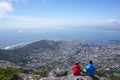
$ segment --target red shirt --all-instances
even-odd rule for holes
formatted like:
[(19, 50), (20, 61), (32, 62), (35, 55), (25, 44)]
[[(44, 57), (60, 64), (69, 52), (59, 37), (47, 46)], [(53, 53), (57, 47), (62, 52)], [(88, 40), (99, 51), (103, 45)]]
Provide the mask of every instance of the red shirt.
[(79, 76), (80, 75), (80, 71), (81, 67), (79, 65), (75, 65), (72, 67), (74, 76)]

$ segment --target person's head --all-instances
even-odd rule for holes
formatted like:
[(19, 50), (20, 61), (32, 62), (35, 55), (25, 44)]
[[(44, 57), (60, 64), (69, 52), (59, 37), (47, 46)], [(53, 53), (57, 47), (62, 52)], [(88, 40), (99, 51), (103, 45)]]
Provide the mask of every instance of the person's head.
[(76, 63), (75, 61), (75, 65), (79, 65), (79, 64), (78, 60)]
[(91, 64), (93, 64), (93, 61), (91, 60), (88, 62)]

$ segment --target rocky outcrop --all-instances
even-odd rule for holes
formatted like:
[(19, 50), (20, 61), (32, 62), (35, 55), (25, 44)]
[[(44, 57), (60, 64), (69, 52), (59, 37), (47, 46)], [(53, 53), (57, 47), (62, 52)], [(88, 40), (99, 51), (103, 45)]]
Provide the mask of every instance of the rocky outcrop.
[(60, 78), (52, 76), (43, 78), (39, 80), (105, 80), (106, 78), (105, 77), (101, 77), (95, 76), (96, 77), (83, 76), (79, 76), (67, 75), (69, 76), (59, 77)]

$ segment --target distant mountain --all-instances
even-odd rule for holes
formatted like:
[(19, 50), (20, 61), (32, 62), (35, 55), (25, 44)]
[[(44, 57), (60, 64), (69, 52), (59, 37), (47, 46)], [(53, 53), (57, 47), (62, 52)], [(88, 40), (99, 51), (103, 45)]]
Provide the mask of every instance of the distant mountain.
[(43, 51), (48, 49), (49, 50), (56, 50), (60, 48), (60, 42), (51, 41), (47, 40), (40, 40), (42, 41), (38, 41), (22, 46), (20, 44), (20, 48), (19, 46), (13, 48), (7, 49), (0, 49), (0, 59), (2, 60), (6, 60), (16, 63), (22, 62), (26, 62), (27, 61), (26, 56), (27, 56), (31, 55), (29, 54), (35, 51), (39, 51), (37, 50), (42, 51), (43, 49)]

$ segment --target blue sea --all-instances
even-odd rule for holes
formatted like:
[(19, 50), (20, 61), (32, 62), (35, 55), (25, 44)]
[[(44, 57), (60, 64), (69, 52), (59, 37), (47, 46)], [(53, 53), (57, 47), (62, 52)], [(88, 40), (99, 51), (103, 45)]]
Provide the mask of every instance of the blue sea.
[(48, 30), (0, 30), (0, 48), (3, 48), (9, 46), (18, 44), (22, 43), (33, 42), (33, 41), (46, 39), (51, 40), (81, 40), (92, 42), (99, 43), (103, 41), (116, 40), (120, 40), (120, 32), (116, 31), (112, 31), (96, 30), (87, 30), (71, 29), (52, 29), (54, 30), (50, 29), (52, 30), (46, 29)]

